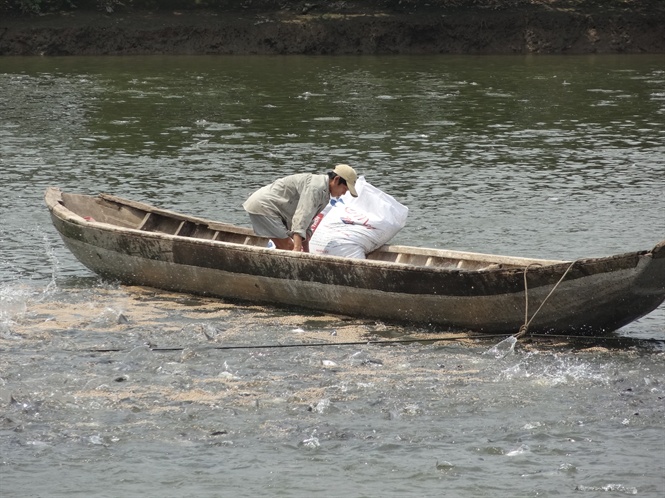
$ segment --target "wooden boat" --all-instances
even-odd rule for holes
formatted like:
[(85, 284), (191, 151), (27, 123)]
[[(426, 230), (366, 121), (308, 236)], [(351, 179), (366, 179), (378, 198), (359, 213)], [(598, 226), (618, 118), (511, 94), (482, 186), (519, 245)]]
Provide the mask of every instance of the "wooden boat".
[(50, 187), (44, 196), (54, 224), (69, 249), (85, 266), (103, 277), (125, 283), (182, 292), (293, 307), (386, 321), (424, 324), (444, 329), (513, 334), (522, 329), (534, 333), (567, 333), (600, 334), (617, 329), (651, 312), (665, 300), (665, 240), (652, 249), (599, 258), (566, 261), (534, 259), (394, 245), (386, 245), (362, 260), (267, 249), (267, 239), (257, 236), (250, 229), (181, 214), (106, 194), (94, 196), (65, 193)]

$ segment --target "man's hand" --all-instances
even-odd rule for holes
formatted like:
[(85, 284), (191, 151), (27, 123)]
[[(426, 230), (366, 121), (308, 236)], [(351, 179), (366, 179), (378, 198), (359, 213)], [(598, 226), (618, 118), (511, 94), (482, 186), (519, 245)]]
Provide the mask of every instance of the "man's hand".
[(303, 239), (300, 235), (296, 233), (297, 234), (293, 234), (293, 251), (297, 251), (298, 252), (303, 251)]

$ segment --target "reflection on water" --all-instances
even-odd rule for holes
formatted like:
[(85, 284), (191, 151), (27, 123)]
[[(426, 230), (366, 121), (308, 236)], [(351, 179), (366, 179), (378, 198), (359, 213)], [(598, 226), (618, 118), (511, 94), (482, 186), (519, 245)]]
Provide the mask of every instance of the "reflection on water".
[[(104, 191), (203, 216), (249, 225), (240, 203), (255, 188), (292, 171), (321, 171), (337, 161), (352, 162), (370, 181), (410, 207), (409, 220), (395, 242), (568, 260), (649, 248), (665, 237), (665, 127), (665, 75), (659, 57), (306, 57), (0, 58), (0, 447), (3, 496), (157, 494), (219, 496), (222, 487), (238, 495), (309, 495), (333, 489), (351, 496), (439, 495), (443, 485), (454, 496), (513, 496), (591, 494), (663, 495), (662, 399), (665, 382), (661, 343), (562, 343), (459, 339), (419, 328), (308, 314), (124, 287), (96, 279), (68, 253), (51, 225), (41, 197), (47, 185), (88, 193)], [(665, 339), (664, 307), (617, 333), (626, 338)], [(386, 347), (376, 341), (406, 340)]]

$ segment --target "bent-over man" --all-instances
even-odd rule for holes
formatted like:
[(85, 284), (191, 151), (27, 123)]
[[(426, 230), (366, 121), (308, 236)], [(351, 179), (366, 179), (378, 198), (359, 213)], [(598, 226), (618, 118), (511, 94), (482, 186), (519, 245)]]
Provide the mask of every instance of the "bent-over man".
[(243, 208), (248, 212), (254, 231), (257, 235), (271, 238), (278, 249), (308, 252), (308, 242), (311, 235), (310, 226), (313, 220), (325, 207), (332, 197), (339, 197), (349, 191), (353, 197), (357, 197), (355, 186), (357, 178), (357, 172), (347, 164), (338, 164), (333, 170), (323, 174), (300, 173), (281, 178), (253, 193), (243, 204)]

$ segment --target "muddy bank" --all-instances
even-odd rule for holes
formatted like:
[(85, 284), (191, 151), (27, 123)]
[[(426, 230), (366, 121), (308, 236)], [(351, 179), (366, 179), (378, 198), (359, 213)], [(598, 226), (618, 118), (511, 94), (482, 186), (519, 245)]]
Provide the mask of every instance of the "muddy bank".
[(38, 16), (5, 16), (0, 22), (0, 55), (135, 55), (158, 54), (307, 54), (315, 55), (426, 54), (506, 54), (665, 53), (665, 5), (658, 1), (646, 8), (605, 9), (555, 8), (551, 1), (517, 8), (440, 8), (407, 12), (360, 8), (326, 9), (315, 6), (298, 10), (244, 11), (131, 11), (107, 13), (79, 11)]

